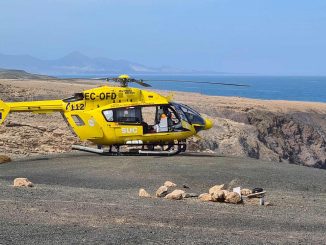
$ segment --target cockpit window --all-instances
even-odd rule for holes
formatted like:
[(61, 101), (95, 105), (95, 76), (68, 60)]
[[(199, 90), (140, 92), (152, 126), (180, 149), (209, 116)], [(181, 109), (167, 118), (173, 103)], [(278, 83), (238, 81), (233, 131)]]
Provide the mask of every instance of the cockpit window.
[(104, 110), (102, 111), (103, 115), (108, 122), (113, 122), (129, 123), (133, 124), (135, 123), (139, 124), (140, 123), (142, 118), (141, 115), (141, 111), (140, 107), (128, 107), (126, 108), (119, 108), (111, 110)]
[(105, 118), (108, 122), (113, 122), (114, 120), (113, 110), (105, 110), (104, 109), (103, 114)]
[(140, 107), (129, 107), (127, 108), (120, 108), (115, 110), (115, 114), (116, 120), (117, 122), (132, 123), (140, 123), (141, 121), (141, 111)]
[(186, 116), (182, 110), (181, 109), (179, 105), (180, 104), (172, 103), (171, 104), (172, 108), (174, 108), (174, 109), (177, 113), (179, 115), (180, 119), (184, 121), (188, 121), (187, 117)]
[(198, 112), (197, 112), (193, 109), (186, 105), (182, 104), (173, 103), (174, 106), (180, 115), (181, 118), (181, 115), (184, 115), (191, 124), (194, 124), (205, 125), (205, 121), (204, 120)]

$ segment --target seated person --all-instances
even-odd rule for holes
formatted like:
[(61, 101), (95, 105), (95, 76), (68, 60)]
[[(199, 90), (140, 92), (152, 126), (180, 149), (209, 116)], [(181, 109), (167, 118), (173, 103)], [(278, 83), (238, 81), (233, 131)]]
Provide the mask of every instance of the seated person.
[(166, 132), (170, 131), (168, 129), (168, 119), (166, 115), (167, 114), (162, 113), (160, 116), (160, 118), (159, 122), (155, 125), (154, 126), (154, 130), (155, 128), (156, 132)]

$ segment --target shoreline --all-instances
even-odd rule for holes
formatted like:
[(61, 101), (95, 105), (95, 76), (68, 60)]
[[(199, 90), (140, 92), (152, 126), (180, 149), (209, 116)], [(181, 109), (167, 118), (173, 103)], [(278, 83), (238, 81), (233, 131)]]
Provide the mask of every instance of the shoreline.
[[(325, 106), (326, 110), (326, 102), (318, 101), (306, 101), (296, 100), (274, 99), (267, 99), (255, 98), (240, 96), (235, 96), (215, 95), (205, 94), (197, 92), (182, 91), (176, 90), (157, 89), (154, 87), (150, 88), (140, 88), (144, 90), (150, 90), (158, 92), (156, 93), (169, 94), (192, 94), (196, 96), (206, 97), (213, 98), (231, 100), (244, 100), (261, 103), (273, 103), (277, 104), (282, 103), (286, 103), (300, 105), (298, 104), (305, 105), (316, 105)], [(60, 84), (64, 86), (71, 85), (80, 85), (82, 90), (86, 85), (85, 89), (93, 88), (95, 86), (113, 86), (116, 84), (105, 82), (102, 83), (97, 81), (84, 79), (72, 79), (74, 80), (68, 79), (69, 80), (61, 79), (37, 79), (39, 80), (31, 79), (0, 79), (0, 82), (9, 83), (9, 85), (14, 85), (23, 88), (34, 88), (35, 86), (30, 87), (34, 82), (38, 86), (47, 82)], [(27, 86), (26, 81), (30, 83)]]
[[(264, 76), (254, 75), (245, 76), (240, 74), (223, 76), (221, 75), (181, 75), (179, 76), (171, 74), (164, 74), (160, 75), (154, 74), (134, 75), (128, 74), (133, 77), (138, 78), (142, 78), (148, 81), (152, 80), (151, 84), (158, 89), (167, 90), (175, 90), (183, 92), (196, 92), (206, 95), (229, 96), (237, 96), (256, 99), (279, 100), (299, 101), (322, 102), (326, 102), (324, 95), (326, 92), (326, 76), (296, 76), (268, 75)], [(205, 82), (215, 82), (243, 84), (251, 86), (247, 88), (234, 88), (226, 86), (220, 86), (205, 84)], [(156, 79), (172, 80), (189, 80), (203, 82), (203, 84), (196, 84), (168, 83), (156, 81)], [(79, 79), (90, 79), (93, 77), (100, 77), (102, 76), (85, 75), (81, 75)], [(59, 76), (59, 78), (65, 78), (65, 76)], [(73, 77), (68, 75), (67, 77)]]

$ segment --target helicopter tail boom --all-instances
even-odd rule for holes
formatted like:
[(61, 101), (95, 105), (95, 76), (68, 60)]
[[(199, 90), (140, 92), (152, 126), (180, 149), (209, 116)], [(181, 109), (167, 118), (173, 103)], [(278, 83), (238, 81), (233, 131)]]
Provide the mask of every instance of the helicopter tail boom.
[(6, 103), (1, 100), (0, 101), (0, 125), (1, 125), (9, 113), (10, 109), (10, 108)]
[(44, 101), (36, 101), (16, 102), (10, 102), (6, 103), (10, 108), (10, 112), (25, 112), (44, 113), (50, 113), (56, 111), (61, 111), (63, 108), (63, 101), (61, 100), (46, 100)]
[(24, 102), (10, 102), (6, 103), (0, 100), (0, 124), (2, 124), (10, 112), (23, 112), (44, 113), (51, 113), (57, 111), (62, 111), (63, 109), (63, 101), (61, 100), (36, 101)]

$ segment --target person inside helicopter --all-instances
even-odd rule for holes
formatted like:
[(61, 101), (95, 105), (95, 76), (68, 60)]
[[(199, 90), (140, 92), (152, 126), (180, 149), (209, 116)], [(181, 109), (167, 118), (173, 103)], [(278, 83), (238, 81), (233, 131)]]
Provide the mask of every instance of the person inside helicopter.
[(175, 131), (180, 128), (181, 128), (181, 121), (178, 116), (175, 110), (170, 106), (164, 105), (165, 106), (161, 106), (157, 109), (156, 120), (156, 124), (154, 125), (156, 132), (168, 132)]

